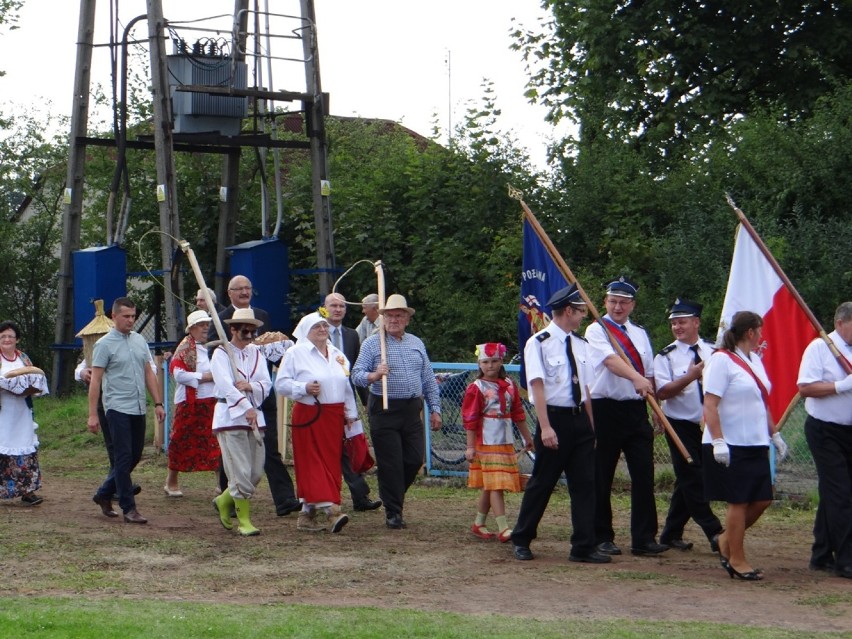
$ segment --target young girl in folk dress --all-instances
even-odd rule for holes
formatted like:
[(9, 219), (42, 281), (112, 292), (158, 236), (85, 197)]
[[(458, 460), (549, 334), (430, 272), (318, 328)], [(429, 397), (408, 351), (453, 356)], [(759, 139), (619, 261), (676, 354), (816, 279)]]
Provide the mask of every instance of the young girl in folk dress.
[[(520, 476), (513, 443), (512, 423), (515, 423), (522, 436), (526, 451), (531, 450), (533, 445), (516, 385), (507, 376), (503, 363), (507, 348), (502, 343), (487, 343), (476, 346), (479, 368), (478, 378), (467, 387), (462, 406), (462, 416), (467, 435), (466, 459), (470, 462), (468, 487), (483, 488), (478, 503), (478, 513), (470, 531), (481, 539), (497, 539), (504, 543), (510, 540), (512, 531), (507, 524), (503, 491), (520, 492)], [(497, 525), (497, 534), (491, 532), (484, 526), (489, 509), (493, 511)]]

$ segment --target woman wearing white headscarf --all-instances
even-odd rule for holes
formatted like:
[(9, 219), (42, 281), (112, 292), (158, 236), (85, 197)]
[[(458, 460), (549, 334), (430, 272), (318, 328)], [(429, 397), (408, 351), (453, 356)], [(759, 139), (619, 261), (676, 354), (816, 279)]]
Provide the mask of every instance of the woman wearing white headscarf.
[(298, 498), (302, 499), (303, 507), (296, 526), (301, 530), (319, 531), (327, 528), (334, 533), (340, 532), (348, 521), (348, 515), (340, 513), (340, 494), (342, 478), (341, 463), (344, 429), (358, 418), (353, 390), (348, 378), (350, 364), (343, 353), (329, 341), (329, 325), (321, 310), (303, 317), (293, 334), (299, 341), (288, 352), (276, 377), (275, 390), (295, 401), (291, 419), (291, 431)]

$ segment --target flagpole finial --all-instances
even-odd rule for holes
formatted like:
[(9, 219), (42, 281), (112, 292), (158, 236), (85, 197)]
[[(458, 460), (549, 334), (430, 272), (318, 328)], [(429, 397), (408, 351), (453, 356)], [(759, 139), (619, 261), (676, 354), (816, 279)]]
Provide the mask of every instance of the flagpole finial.
[(509, 184), (508, 187), (508, 194), (510, 198), (515, 199), (519, 201), (523, 201), (523, 192)]
[(725, 192), (725, 197), (727, 202), (731, 207), (736, 209), (736, 204), (728, 191)]

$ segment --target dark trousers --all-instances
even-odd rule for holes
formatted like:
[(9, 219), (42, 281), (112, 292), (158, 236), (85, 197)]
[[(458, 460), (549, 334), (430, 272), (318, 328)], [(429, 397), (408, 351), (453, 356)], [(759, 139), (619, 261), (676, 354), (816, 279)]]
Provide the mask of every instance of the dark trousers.
[(675, 478), (674, 488), (667, 517), (660, 536), (661, 543), (682, 539), (685, 526), (691, 517), (702, 529), (708, 540), (722, 531), (723, 526), (712, 510), (704, 495), (701, 436), (700, 424), (690, 421), (669, 418), (669, 422), (693, 460), (692, 465), (687, 462), (666, 431), (666, 438), (669, 446)]
[(349, 489), (351, 496), (353, 506), (364, 506), (369, 500), (370, 489), (362, 474), (354, 472), (351, 467), (350, 461), (346, 451), (346, 447), (344, 445), (341, 461), (341, 466), (343, 478)]
[(615, 538), (612, 521), (611, 492), (619, 456), (624, 453), (631, 482), (631, 534), (632, 546), (642, 546), (655, 541), (657, 530), (657, 516), (654, 495), (653, 430), (649, 421), (644, 400), (634, 400), (618, 401), (610, 399), (594, 399), (593, 403), (596, 437), (595, 461), (596, 465), (596, 484), (595, 527), (597, 543), (612, 542)]
[(131, 474), (141, 458), (144, 446), (146, 426), (146, 415), (130, 415), (113, 410), (108, 410), (106, 414), (112, 442), (114, 462), (105, 480), (97, 491), (98, 498), (111, 499), (113, 494), (117, 494), (120, 507), (125, 514), (136, 507), (133, 492)]
[(821, 565), (833, 562), (839, 567), (852, 567), (852, 426), (844, 426), (819, 420), (809, 415), (805, 423), (805, 435), (814, 460), (817, 472), (819, 500), (814, 527), (814, 542), (812, 548), (811, 563)]
[(387, 515), (402, 514), (403, 510), (405, 492), (414, 481), (423, 464), (425, 451), (425, 441), (424, 426), (421, 414), (423, 407), (423, 398), (389, 400), (389, 410), (382, 410), (382, 398), (371, 395), (368, 402), (368, 412), (370, 419), (370, 431), (376, 457), (380, 499), (383, 501)]
[(109, 461), (110, 468), (114, 467), (114, 453), (112, 439), (109, 428), (109, 423), (106, 416), (102, 401), (102, 394), (98, 400), (97, 411), (99, 423)]
[(594, 513), (595, 503), (595, 473), (594, 454), (595, 436), (585, 412), (575, 416), (557, 407), (548, 407), (548, 417), (558, 439), (558, 448), (554, 450), (543, 446), (539, 429), (533, 434), (536, 456), (531, 477), (526, 487), (516, 525), (512, 534), (513, 544), (527, 547), (537, 536), (537, 527), (545, 511), (554, 488), (562, 472), (566, 475), (571, 502), (572, 532), (571, 538), (572, 554), (583, 556), (593, 552), (595, 544)]

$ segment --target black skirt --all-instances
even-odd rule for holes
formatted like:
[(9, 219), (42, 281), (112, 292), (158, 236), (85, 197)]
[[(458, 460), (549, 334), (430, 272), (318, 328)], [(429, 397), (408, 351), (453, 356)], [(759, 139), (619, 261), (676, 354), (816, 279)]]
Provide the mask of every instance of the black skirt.
[(730, 446), (731, 463), (728, 468), (717, 462), (713, 455), (713, 446), (705, 443), (702, 448), (705, 498), (711, 501), (724, 501), (728, 503), (739, 504), (770, 500), (773, 498), (768, 446)]

